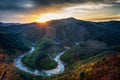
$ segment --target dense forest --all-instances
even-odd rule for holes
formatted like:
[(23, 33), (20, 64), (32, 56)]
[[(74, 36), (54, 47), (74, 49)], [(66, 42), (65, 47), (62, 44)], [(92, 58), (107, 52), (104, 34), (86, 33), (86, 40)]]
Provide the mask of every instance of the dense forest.
[[(88, 21), (78, 20), (74, 18), (69, 18), (67, 19), (53, 20), (46, 23), (47, 24), (33, 23), (28, 24), (10, 25), (2, 25), (6, 23), (1, 23), (0, 26), (0, 79), (3, 80), (119, 80), (120, 78), (120, 68), (119, 70), (120, 64), (119, 66), (120, 58), (120, 30), (119, 25), (120, 27), (120, 22), (118, 21), (102, 22), (92, 22)], [(21, 56), (27, 53), (31, 50), (31, 46), (35, 48), (35, 50), (29, 54), (25, 55), (21, 60), (22, 65), (26, 66), (34, 70), (50, 70), (56, 68), (59, 64), (54, 60), (58, 53), (65, 51), (63, 52), (65, 53), (60, 56), (60, 59), (64, 65), (65, 69), (65, 71), (64, 71), (59, 74), (58, 74), (51, 76), (47, 76), (30, 74), (29, 72), (25, 72), (24, 70), (20, 70), (17, 66), (16, 68), (15, 60)]]

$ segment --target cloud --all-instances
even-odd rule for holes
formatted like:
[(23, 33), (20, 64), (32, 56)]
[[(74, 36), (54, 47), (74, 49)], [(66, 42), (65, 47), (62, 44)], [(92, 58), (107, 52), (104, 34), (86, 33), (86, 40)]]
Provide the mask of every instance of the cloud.
[(83, 3), (89, 3), (87, 2), (96, 3), (109, 3), (118, 2), (118, 0), (32, 0), (36, 5), (41, 6), (48, 6), (58, 4), (62, 4), (60, 5), (66, 4), (70, 4)]
[(95, 18), (91, 18), (87, 20), (98, 21), (106, 21), (109, 20), (107, 21), (114, 20), (118, 20), (119, 21), (120, 20), (120, 16), (110, 16), (112, 17), (107, 17)]
[(85, 10), (83, 11), (88, 10), (92, 10), (104, 8), (111, 7), (115, 6), (112, 4), (83, 4), (79, 5), (73, 6), (63, 9), (68, 11), (69, 10), (79, 10), (77, 11), (83, 10), (81, 11)]
[(24, 10), (33, 6), (35, 4), (31, 4), (33, 3), (29, 0), (1, 0), (0, 3), (0, 10), (14, 10), (12, 11), (17, 10)]
[(51, 8), (54, 9), (52, 8), (56, 9), (60, 9), (66, 7), (68, 7), (75, 4), (90, 3), (116, 3), (114, 2), (118, 3), (120, 1), (118, 0), (1, 0), (0, 3), (0, 12), (2, 10), (17, 11), (24, 11), (28, 10), (29, 12), (29, 10), (40, 9)]
[(35, 5), (34, 8), (37, 9), (41, 9), (39, 10), (43, 9), (44, 11), (44, 9), (51, 10), (49, 9), (59, 11), (65, 8), (73, 7), (74, 6), (79, 5), (82, 7), (80, 8), (85, 7), (83, 9), (92, 9), (96, 8), (97, 9), (102, 8), (106, 7), (104, 8), (109, 7), (114, 7), (115, 6), (120, 7), (119, 4), (120, 6), (119, 0), (32, 0), (33, 4)]
[[(26, 19), (27, 18), (29, 18), (25, 21), (27, 22), (28, 21), (29, 23), (29, 19), (33, 19), (34, 20), (43, 14), (53, 13), (57, 13), (57, 16), (56, 14), (55, 18), (61, 15), (61, 14), (65, 15), (65, 16), (61, 16), (63, 17), (67, 17), (66, 16), (67, 15), (75, 17), (76, 15), (80, 16), (80, 18), (85, 15), (90, 15), (91, 12), (91, 16), (95, 14), (92, 13), (95, 13), (99, 15), (99, 14), (103, 13), (108, 15), (109, 14), (114, 13), (111, 15), (120, 14), (118, 13), (120, 10), (120, 0), (1, 0), (0, 3), (0, 21), (17, 21), (18, 19), (18, 23), (19, 22)], [(106, 11), (105, 13), (102, 11)], [(25, 22), (24, 20), (23, 22)]]

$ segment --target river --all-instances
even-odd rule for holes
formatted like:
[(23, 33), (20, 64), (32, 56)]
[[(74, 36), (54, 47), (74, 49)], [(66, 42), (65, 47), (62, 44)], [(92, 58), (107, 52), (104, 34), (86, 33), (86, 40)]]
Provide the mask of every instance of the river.
[(32, 69), (24, 65), (21, 60), (22, 58), (32, 53), (35, 49), (35, 47), (32, 47), (30, 51), (24, 54), (17, 57), (14, 62), (15, 63), (15, 67), (19, 68), (18, 69), (23, 71), (24, 72), (35, 75), (48, 76), (50, 76), (62, 73), (63, 71), (64, 73), (65, 68), (63, 63), (60, 59), (61, 55), (62, 55), (66, 52), (65, 51), (61, 52), (60, 51), (54, 59), (58, 64), (56, 68), (49, 70), (42, 70), (40, 71), (36, 69)]

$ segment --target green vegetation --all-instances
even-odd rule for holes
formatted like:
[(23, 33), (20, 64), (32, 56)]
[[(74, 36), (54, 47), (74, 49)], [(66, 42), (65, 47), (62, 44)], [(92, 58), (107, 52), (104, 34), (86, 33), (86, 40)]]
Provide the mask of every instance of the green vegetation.
[(47, 38), (43, 38), (36, 46), (36, 48), (35, 52), (43, 50), (41, 51), (45, 51), (49, 48), (55, 44), (54, 41)]
[(61, 56), (61, 59), (66, 63), (67, 63), (68, 66), (76, 62), (77, 61), (89, 58), (89, 57), (94, 56), (103, 51), (105, 50), (103, 49), (97, 49), (86, 47), (75, 46), (72, 48), (64, 54)]
[(52, 59), (45, 53), (35, 53), (37, 54), (34, 53), (32, 54), (27, 56), (22, 59), (22, 60), (26, 66), (30, 67), (34, 69), (43, 70), (44, 69), (45, 70), (52, 69), (56, 67), (57, 63)]
[(61, 56), (61, 60), (66, 64), (66, 70), (69, 71), (69, 70), (77, 68), (82, 65), (91, 63), (102, 59), (106, 57), (112, 53), (113, 55), (114, 53), (110, 51), (116, 51), (120, 49), (120, 47), (118, 46), (109, 47), (105, 48), (97, 49), (85, 46), (83, 47), (77, 45), (77, 46), (72, 47), (71, 49)]
[(51, 40), (44, 38), (41, 42), (40, 40), (40, 44), (39, 42), (36, 47), (34, 52), (31, 54), (23, 58), (22, 61), (25, 65), (34, 69), (42, 70), (46, 70), (55, 68), (57, 65), (57, 64), (53, 59), (52, 57), (51, 59), (51, 56), (47, 54), (47, 49), (48, 49), (54, 45), (54, 42)]
[[(19, 34), (13, 34), (15, 33), (11, 34), (13, 33), (7, 33), (9, 34), (5, 33), (7, 34), (0, 33), (0, 44), (4, 47), (9, 50), (18, 49), (16, 50), (26, 51), (30, 50), (31, 43), (29, 43), (31, 42), (27, 40), (22, 38)], [(26, 43), (27, 43), (27, 44), (26, 45)]]

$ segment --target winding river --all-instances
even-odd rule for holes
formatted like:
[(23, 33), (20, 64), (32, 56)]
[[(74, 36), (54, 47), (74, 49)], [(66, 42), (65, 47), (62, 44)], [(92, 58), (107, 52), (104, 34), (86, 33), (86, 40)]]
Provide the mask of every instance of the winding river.
[(16, 67), (21, 70), (27, 73), (29, 73), (35, 75), (48, 76), (50, 76), (62, 73), (63, 71), (64, 73), (64, 65), (60, 59), (61, 55), (62, 55), (66, 52), (65, 51), (58, 53), (58, 54), (54, 59), (58, 64), (56, 68), (49, 70), (42, 70), (40, 71), (36, 69), (32, 69), (24, 65), (21, 60), (22, 58), (32, 53), (35, 49), (35, 47), (32, 47), (30, 51), (20, 56), (17, 57), (19, 58), (16, 58), (14, 62)]

